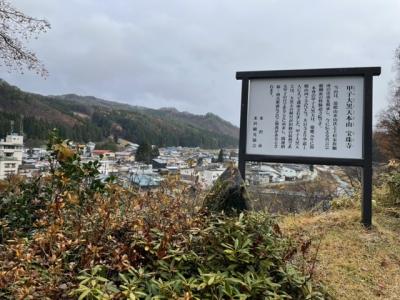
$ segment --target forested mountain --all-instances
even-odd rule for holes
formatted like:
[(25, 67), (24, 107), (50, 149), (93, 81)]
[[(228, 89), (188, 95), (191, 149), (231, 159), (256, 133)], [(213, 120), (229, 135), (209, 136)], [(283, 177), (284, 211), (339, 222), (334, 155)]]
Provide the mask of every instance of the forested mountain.
[(93, 141), (101, 141), (111, 137), (119, 137), (137, 143), (147, 142), (161, 146), (197, 146), (209, 148), (236, 146), (238, 142), (238, 128), (230, 123), (211, 113), (204, 115), (196, 115), (185, 112), (180, 112), (175, 109), (167, 108), (157, 110), (104, 100), (89, 96), (80, 96), (72, 94), (60, 96), (46, 96), (24, 92), (2, 80), (0, 84), (0, 137), (4, 136), (10, 129), (10, 120), (14, 121), (17, 130), (22, 124), (24, 132), (29, 143), (37, 143), (46, 140), (49, 130), (57, 127), (63, 137), (82, 142)]

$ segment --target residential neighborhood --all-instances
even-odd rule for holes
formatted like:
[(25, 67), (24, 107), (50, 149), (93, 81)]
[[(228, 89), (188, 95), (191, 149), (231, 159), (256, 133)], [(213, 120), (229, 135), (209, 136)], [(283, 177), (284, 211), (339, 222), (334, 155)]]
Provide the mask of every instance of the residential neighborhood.
[[(209, 189), (223, 172), (228, 164), (238, 165), (238, 149), (224, 149), (222, 158), (218, 162), (219, 150), (184, 147), (167, 147), (159, 149), (159, 156), (152, 159), (149, 164), (137, 161), (135, 156), (139, 145), (125, 140), (120, 142), (124, 148), (117, 151), (96, 148), (96, 143), (90, 142), (83, 144), (71, 144), (81, 155), (81, 159), (83, 163), (96, 160), (100, 162), (100, 176), (103, 180), (112, 175), (124, 186), (135, 186), (141, 189), (153, 189), (158, 187), (167, 176), (174, 175), (187, 184), (195, 184), (201, 189)], [(24, 147), (23, 135), (12, 131), (5, 138), (0, 140), (0, 179), (4, 179), (13, 174), (29, 177), (45, 173), (49, 166), (46, 156), (48, 153), (44, 146), (33, 148)], [(311, 180), (317, 176), (317, 171), (310, 166), (291, 164), (272, 164), (250, 163), (248, 167), (248, 173), (247, 184), (259, 186), (265, 186), (278, 183)]]

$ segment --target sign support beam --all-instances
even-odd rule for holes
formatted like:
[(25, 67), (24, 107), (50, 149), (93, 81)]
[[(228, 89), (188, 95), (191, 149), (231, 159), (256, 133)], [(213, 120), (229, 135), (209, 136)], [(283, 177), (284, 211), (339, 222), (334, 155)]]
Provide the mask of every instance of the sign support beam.
[(364, 115), (363, 142), (364, 162), (362, 176), (362, 222), (365, 227), (370, 228), (372, 224), (372, 123), (373, 95), (372, 97), (373, 89), (372, 79), (373, 74), (369, 73), (364, 76)]
[(241, 106), (241, 112), (246, 112), (246, 114), (242, 113), (241, 114), (240, 123), (240, 127), (239, 150), (239, 170), (244, 181), (246, 176), (245, 169), (246, 162), (245, 159), (246, 150), (247, 128), (247, 120), (248, 100), (248, 96), (249, 80), (247, 79), (243, 79), (242, 82)]

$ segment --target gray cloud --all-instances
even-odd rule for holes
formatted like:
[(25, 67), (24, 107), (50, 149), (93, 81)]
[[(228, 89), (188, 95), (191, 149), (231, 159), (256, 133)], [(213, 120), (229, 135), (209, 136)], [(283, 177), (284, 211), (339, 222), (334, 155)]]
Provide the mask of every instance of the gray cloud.
[(375, 80), (374, 113), (386, 106), (388, 83), (393, 77), (391, 69), (394, 50), (400, 43), (400, 26), (397, 15), (400, 10), (400, 2), (396, 0), (333, 1), (263, 0), (236, 1), (228, 0), (179, 1), (77, 0), (68, 1), (54, 0), (14, 0), (14, 5), (30, 15), (47, 18), (52, 25), (51, 31), (30, 44), (49, 69), (51, 75), (45, 80), (28, 73), (22, 75), (1, 71), (0, 76), (25, 90), (46, 94), (79, 93), (149, 107), (173, 106), (179, 109), (197, 113), (213, 112), (234, 123), (239, 124), (240, 94), (240, 82), (235, 80), (235, 72), (239, 70), (364, 66), (379, 65), (383, 67), (382, 75)]

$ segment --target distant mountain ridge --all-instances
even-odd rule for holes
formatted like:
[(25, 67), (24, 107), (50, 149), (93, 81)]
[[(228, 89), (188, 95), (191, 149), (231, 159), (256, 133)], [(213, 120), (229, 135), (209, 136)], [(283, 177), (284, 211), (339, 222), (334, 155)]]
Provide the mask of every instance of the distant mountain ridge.
[(90, 96), (81, 96), (74, 94), (69, 94), (57, 96), (46, 96), (22, 91), (17, 87), (9, 85), (6, 81), (0, 79), (0, 136), (4, 136), (10, 130), (10, 121), (13, 120), (17, 129), (21, 124), (29, 142), (46, 140), (48, 132), (55, 127), (59, 128), (60, 132), (63, 136), (80, 142), (95, 141), (102, 141), (110, 137), (119, 137), (137, 143), (147, 142), (161, 146), (198, 146), (206, 148), (236, 147), (238, 142), (239, 129), (235, 126), (214, 114), (197, 115), (186, 112), (180, 112), (174, 108), (168, 108), (154, 109), (106, 100)]

